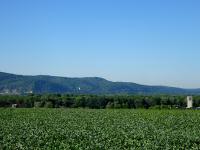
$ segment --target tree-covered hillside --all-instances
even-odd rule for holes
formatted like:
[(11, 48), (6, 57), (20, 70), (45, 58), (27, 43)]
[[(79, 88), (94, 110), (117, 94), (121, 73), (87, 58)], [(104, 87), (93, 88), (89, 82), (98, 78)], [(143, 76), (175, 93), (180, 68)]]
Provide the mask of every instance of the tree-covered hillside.
[(174, 95), (179, 94), (200, 94), (200, 89), (189, 90), (185, 89), (171, 87), (159, 86), (152, 86), (140, 85), (135, 83), (123, 82), (113, 82), (106, 80), (102, 78), (95, 77), (77, 78), (68, 78), (64, 77), (46, 76), (42, 75), (36, 76), (26, 76), (10, 74), (0, 72), (0, 94), (15, 94), (34, 93), (38, 94), (49, 93), (59, 93), (64, 94), (62, 93), (79, 94), (148, 94), (170, 94)]

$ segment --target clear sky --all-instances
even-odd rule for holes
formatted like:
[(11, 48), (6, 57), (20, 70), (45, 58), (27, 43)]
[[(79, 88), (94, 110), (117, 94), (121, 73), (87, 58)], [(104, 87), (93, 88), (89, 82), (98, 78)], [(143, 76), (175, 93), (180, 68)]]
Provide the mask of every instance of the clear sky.
[(19, 74), (32, 75), (44, 74), (71, 77), (91, 77), (96, 76), (105, 78), (114, 81), (127, 81), (151, 85), (165, 85), (192, 88), (200, 88), (200, 0), (0, 0), (0, 71)]

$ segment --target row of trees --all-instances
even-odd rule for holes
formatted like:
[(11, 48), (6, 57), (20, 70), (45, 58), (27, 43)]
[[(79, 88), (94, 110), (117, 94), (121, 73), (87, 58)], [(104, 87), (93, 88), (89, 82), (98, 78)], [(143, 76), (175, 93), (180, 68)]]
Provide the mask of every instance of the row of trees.
[[(184, 96), (177, 96), (159, 95), (155, 96), (127, 95), (119, 96), (115, 95), (111, 96), (86, 95), (72, 95), (68, 94), (66, 95), (56, 94), (52, 94), (38, 95), (32, 94), (30, 95), (26, 95), (22, 96), (16, 95), (0, 95), (0, 107), (11, 107), (13, 103), (14, 104), (17, 104), (18, 107), (30, 108), (35, 107), (62, 108), (60, 107), (72, 108), (76, 108), (80, 107), (85, 108), (94, 108), (98, 109), (111, 108), (147, 108), (145, 109), (152, 108), (181, 108), (186, 107), (186, 97)], [(194, 96), (194, 107), (199, 107), (200, 105), (200, 96)]]

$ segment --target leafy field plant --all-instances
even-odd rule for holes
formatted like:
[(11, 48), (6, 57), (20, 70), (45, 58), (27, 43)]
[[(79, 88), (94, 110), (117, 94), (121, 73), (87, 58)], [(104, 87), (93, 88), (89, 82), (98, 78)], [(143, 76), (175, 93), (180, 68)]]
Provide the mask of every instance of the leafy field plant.
[(164, 110), (122, 109), (98, 109), (100, 110), (92, 109), (4, 109), (0, 109), (0, 149), (21, 149), (19, 150), (27, 149), (31, 150), (40, 149), (46, 150), (51, 149), (80, 149), (87, 150), (91, 149), (98, 150), (109, 149), (113, 150), (132, 149), (200, 149), (200, 111), (194, 110)]

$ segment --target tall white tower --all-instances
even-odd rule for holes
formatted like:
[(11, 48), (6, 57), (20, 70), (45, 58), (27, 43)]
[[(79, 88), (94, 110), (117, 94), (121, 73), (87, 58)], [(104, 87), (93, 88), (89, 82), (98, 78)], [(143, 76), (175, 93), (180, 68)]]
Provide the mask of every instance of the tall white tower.
[(187, 108), (192, 108), (193, 106), (193, 97), (191, 96), (187, 96)]

